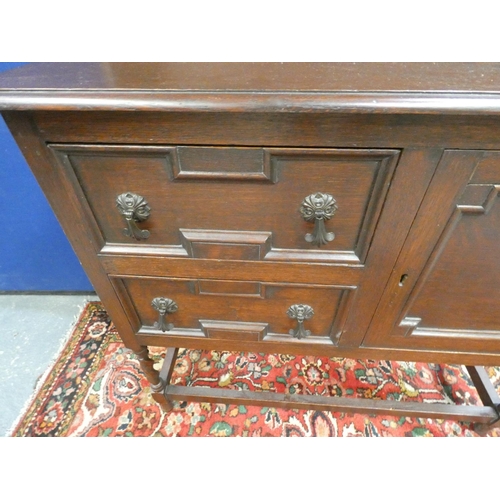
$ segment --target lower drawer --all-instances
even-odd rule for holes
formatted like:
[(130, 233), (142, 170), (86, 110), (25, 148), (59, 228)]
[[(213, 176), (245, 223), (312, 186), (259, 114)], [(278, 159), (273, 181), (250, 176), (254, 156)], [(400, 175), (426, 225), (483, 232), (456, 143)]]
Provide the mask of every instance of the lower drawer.
[(274, 342), (336, 345), (342, 333), (356, 287), (341, 285), (296, 285), (288, 283), (272, 283), (247, 281), (172, 279), (160, 279), (136, 277), (113, 277), (112, 281), (137, 333), (182, 338), (206, 338), (241, 342), (270, 341)]

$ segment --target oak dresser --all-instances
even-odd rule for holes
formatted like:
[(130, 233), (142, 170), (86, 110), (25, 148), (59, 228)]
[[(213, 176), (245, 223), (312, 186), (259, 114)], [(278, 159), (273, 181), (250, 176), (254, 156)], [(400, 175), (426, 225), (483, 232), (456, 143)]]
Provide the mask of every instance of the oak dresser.
[[(136, 353), (158, 401), (167, 412), (172, 400), (243, 402), (262, 405), (421, 416), (443, 416), (489, 424), (499, 419), (500, 399), (480, 365), (500, 365), (500, 64), (334, 63), (165, 63), (29, 64), (0, 75), (0, 110), (126, 345)], [(178, 347), (213, 350), (273, 352), (327, 356), (465, 364), (485, 405), (476, 407), (209, 389), (168, 385)], [(146, 346), (169, 347), (161, 373), (155, 371)]]

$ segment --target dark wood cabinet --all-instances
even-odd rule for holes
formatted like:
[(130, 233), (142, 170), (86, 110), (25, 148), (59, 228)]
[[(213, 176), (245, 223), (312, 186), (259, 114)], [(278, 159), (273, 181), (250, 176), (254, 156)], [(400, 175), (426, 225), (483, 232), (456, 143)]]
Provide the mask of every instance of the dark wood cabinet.
[[(242, 401), (280, 406), (313, 407), (417, 415), (432, 414), (488, 422), (497, 419), (500, 400), (491, 387), (479, 386), (486, 407), (468, 408), (359, 401), (342, 398), (304, 398), (275, 394), (241, 394), (168, 386), (177, 347), (182, 347), (467, 364), (477, 385), (485, 378), (471, 365), (500, 363), (500, 260), (497, 253), (500, 237), (500, 65), (311, 64), (33, 64), (0, 76), (0, 109), (127, 346), (137, 353), (158, 401), (168, 410), (168, 399)], [(146, 352), (148, 344), (170, 347), (161, 375), (154, 370)]]

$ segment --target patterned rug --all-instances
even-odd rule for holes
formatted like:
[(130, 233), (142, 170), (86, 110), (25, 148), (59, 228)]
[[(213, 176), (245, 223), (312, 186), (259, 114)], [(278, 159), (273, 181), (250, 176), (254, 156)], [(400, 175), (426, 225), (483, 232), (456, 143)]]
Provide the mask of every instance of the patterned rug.
[[(141, 371), (135, 355), (125, 348), (100, 302), (92, 302), (85, 308), (66, 346), (13, 431), (12, 436), (477, 436), (471, 425), (454, 421), (403, 417), (355, 415), (322, 411), (291, 410), (235, 405), (183, 402), (175, 403), (173, 411), (165, 414), (152, 398), (149, 386)], [(331, 358), (320, 358), (252, 353), (204, 351), (180, 349), (171, 383), (193, 385), (308, 394), (463, 404), (477, 404), (478, 397), (465, 368), (460, 366)], [(500, 369), (489, 367), (487, 372), (500, 392)], [(150, 348), (158, 369), (162, 366), (163, 348)], [(500, 436), (500, 425), (487, 432), (489, 436)]]

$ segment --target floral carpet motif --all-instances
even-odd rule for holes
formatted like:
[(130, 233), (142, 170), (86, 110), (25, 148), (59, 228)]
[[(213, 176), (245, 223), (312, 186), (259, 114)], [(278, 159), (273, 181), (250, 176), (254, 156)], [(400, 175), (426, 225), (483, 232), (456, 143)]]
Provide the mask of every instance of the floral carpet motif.
[[(152, 398), (150, 388), (133, 353), (124, 346), (101, 304), (94, 302), (87, 305), (71, 337), (50, 373), (33, 399), (32, 403), (13, 431), (12, 436), (478, 436), (471, 424), (447, 420), (337, 413), (322, 411), (290, 410), (237, 405), (184, 402), (175, 402), (172, 412), (164, 413)], [(400, 401), (445, 402), (452, 404), (477, 404), (478, 395), (465, 368), (457, 365), (441, 365), (418, 363), (305, 357), (286, 355), (180, 349), (171, 383), (222, 388), (352, 397), (375, 398)], [(161, 367), (165, 349), (149, 348), (157, 368)], [(490, 366), (487, 373), (500, 391), (500, 368)], [(488, 431), (487, 436), (500, 436), (500, 424)]]

